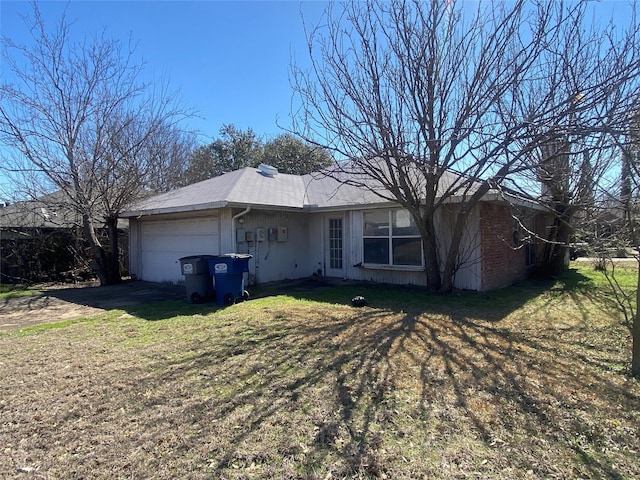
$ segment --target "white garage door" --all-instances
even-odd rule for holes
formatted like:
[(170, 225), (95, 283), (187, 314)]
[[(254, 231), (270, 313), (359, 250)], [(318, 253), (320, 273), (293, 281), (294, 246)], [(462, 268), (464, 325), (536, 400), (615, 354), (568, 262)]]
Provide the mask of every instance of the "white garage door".
[(181, 272), (179, 258), (191, 255), (210, 254), (219, 254), (219, 233), (217, 216), (197, 219), (143, 222), (141, 226), (141, 257), (142, 269), (141, 278), (148, 281), (159, 282), (166, 282), (183, 281), (184, 277)]

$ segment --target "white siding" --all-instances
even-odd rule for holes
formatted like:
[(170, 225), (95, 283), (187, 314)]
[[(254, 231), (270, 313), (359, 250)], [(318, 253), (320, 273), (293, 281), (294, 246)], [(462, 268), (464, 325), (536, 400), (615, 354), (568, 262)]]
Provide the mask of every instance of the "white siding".
[[(454, 287), (459, 289), (476, 290), (480, 290), (481, 282), (480, 241), (481, 239), (479, 232), (479, 208), (477, 204), (467, 218), (467, 223), (463, 235), (458, 256), (460, 264), (459, 269), (455, 274), (454, 283)], [(443, 266), (449, 249), (454, 222), (457, 215), (458, 205), (445, 205), (439, 210), (437, 226), (441, 253), (441, 259)]]
[[(247, 253), (253, 256), (249, 264), (250, 275), (248, 283), (262, 283), (287, 279), (294, 279), (308, 277), (314, 272), (315, 266), (314, 260), (310, 255), (309, 223), (310, 215), (306, 213), (290, 212), (275, 212), (252, 210), (247, 214), (236, 220), (236, 232), (240, 230), (254, 235), (254, 241), (242, 241), (241, 235), (237, 235), (235, 253)], [(268, 238), (268, 228), (278, 229), (280, 227), (287, 227), (287, 239), (283, 241)], [(267, 236), (264, 241), (257, 241), (256, 235), (257, 229), (263, 229)], [(235, 215), (243, 210), (236, 210)]]
[(314, 214), (309, 214), (308, 231), (308, 251), (309, 265), (311, 269), (311, 274), (316, 273), (320, 270), (324, 275), (325, 253), (325, 242), (323, 241), (325, 233), (324, 223), (324, 216), (319, 213)]
[(236, 248), (233, 244), (233, 238), (231, 226), (233, 215), (243, 211), (239, 210), (235, 212), (230, 208), (218, 209), (218, 217), (220, 225), (220, 254), (234, 253)]
[(354, 265), (360, 265), (363, 261), (363, 211), (352, 211), (349, 216), (350, 234), (347, 238), (347, 245), (345, 250), (348, 252), (347, 269), (347, 276), (350, 278), (356, 278), (355, 275), (357, 275), (360, 269)]

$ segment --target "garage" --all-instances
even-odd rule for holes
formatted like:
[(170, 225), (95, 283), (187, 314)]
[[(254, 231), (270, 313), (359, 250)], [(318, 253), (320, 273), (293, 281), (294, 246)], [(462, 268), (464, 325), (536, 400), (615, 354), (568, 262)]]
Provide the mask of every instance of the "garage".
[(188, 219), (140, 222), (140, 274), (142, 280), (157, 282), (168, 282), (183, 281), (185, 277), (182, 276), (178, 259), (185, 256), (204, 254), (219, 254), (220, 247), (218, 218), (216, 216)]

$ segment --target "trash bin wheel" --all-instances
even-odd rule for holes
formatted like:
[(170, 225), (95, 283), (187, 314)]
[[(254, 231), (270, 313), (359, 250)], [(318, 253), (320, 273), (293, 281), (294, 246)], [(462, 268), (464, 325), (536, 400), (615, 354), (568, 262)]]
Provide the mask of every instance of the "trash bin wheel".
[(193, 292), (190, 297), (191, 304), (192, 303), (199, 303), (203, 300), (198, 292)]
[(235, 300), (232, 294), (230, 293), (226, 293), (224, 296), (224, 305), (228, 306), (233, 305)]
[(243, 301), (248, 301), (250, 297), (249, 292), (246, 290), (244, 290), (241, 299)]

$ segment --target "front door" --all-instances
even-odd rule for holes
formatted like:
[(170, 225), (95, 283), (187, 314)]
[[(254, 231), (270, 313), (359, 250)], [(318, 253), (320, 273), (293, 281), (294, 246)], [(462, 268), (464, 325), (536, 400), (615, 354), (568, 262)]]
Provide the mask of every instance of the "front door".
[(333, 216), (327, 218), (326, 230), (325, 267), (326, 270), (325, 275), (329, 277), (344, 277), (344, 230), (343, 225), (344, 221), (342, 216), (337, 217)]

